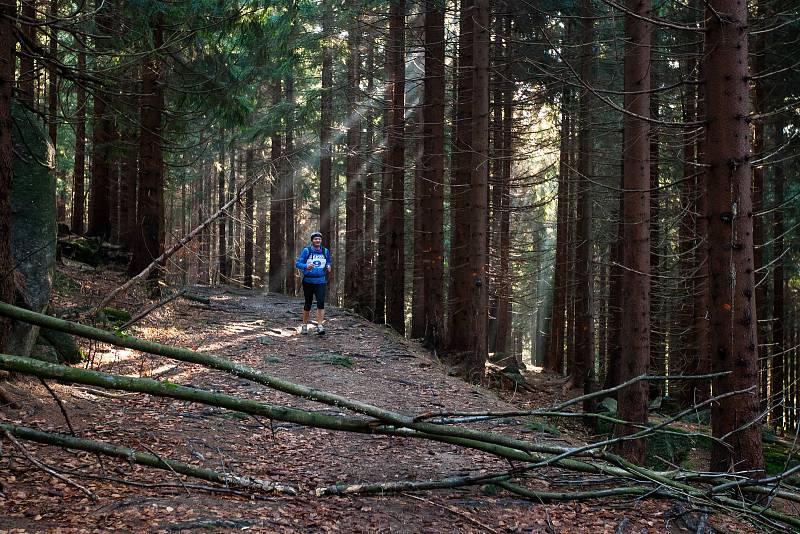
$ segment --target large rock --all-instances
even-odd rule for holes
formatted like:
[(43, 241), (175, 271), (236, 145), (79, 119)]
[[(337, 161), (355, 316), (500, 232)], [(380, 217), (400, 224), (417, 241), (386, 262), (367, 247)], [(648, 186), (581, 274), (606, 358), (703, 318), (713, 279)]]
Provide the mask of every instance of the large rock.
[[(45, 312), (49, 302), (55, 269), (57, 231), (56, 222), (56, 186), (55, 175), (51, 166), (52, 147), (36, 117), (20, 107), (16, 105), (12, 111), (13, 115), (12, 138), (14, 151), (12, 166), (13, 171), (11, 201), (11, 242), (18, 291), (17, 304), (34, 311)], [(29, 355), (38, 335), (38, 327), (14, 321), (8, 349), (11, 354)]]

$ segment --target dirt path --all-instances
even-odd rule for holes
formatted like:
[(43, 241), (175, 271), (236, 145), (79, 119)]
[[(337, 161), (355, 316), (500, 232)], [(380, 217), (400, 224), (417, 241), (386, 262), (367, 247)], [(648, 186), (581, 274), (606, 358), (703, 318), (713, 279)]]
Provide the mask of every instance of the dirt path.
[[(172, 474), (74, 452), (26, 444), (28, 450), (51, 465), (59, 466), (98, 495), (97, 502), (29, 465), (6, 441), (0, 463), (0, 532), (159, 532), (248, 530), (270, 532), (615, 532), (623, 518), (629, 523), (624, 532), (678, 532), (672, 503), (655, 501), (542, 505), (505, 495), (485, 495), (481, 488), (376, 497), (315, 497), (314, 489), (336, 483), (436, 479), (456, 475), (473, 475), (508, 469), (508, 463), (478, 452), (420, 440), (338, 433), (257, 419), (211, 407), (135, 394), (104, 396), (84, 388), (54, 385), (79, 436), (133, 447), (213, 469), (291, 484), (299, 488), (299, 496), (272, 496), (256, 499), (227, 494), (216, 494), (185, 486)], [(442, 367), (414, 344), (347, 312), (334, 309), (328, 311), (326, 336), (300, 335), (296, 329), (300, 300), (248, 291), (206, 289), (210, 306), (178, 300), (154, 314), (133, 330), (133, 335), (224, 356), (281, 377), (408, 414), (447, 410), (500, 410), (516, 408), (533, 400), (517, 396), (513, 405), (494, 393), (447, 376)], [(109, 372), (162, 379), (273, 403), (337, 413), (334, 408), (298, 399), (237, 378), (189, 364), (104, 346), (92, 347), (93, 367)], [(20, 394), (35, 395), (18, 409), (2, 408), (2, 419), (54, 431), (66, 431), (65, 421), (46, 392), (34, 382), (21, 382)], [(539, 489), (574, 489), (589, 482), (588, 477), (555, 471), (539, 472), (530, 485)], [(521, 421), (507, 421), (480, 427), (513, 433), (540, 442), (564, 443), (565, 437), (526, 431)]]

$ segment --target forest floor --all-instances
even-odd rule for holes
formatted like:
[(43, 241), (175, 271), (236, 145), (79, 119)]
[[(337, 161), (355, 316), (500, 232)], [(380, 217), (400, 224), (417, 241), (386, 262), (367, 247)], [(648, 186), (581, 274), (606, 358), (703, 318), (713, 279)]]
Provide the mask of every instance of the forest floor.
[[(506, 493), (492, 495), (478, 487), (380, 496), (317, 497), (314, 489), (337, 483), (435, 479), (508, 470), (508, 463), (486, 454), (424, 440), (336, 432), (268, 421), (207, 406), (137, 394), (112, 393), (52, 383), (78, 436), (122, 445), (217, 470), (290, 484), (300, 489), (297, 496), (220, 494), (192, 486), (199, 483), (170, 473), (74, 451), (22, 442), (27, 452), (93, 491), (97, 501), (33, 466), (8, 440), (0, 440), (0, 532), (168, 532), (249, 530), (263, 532), (575, 532), (597, 533), (688, 532), (686, 525), (700, 520), (698, 513), (679, 503), (661, 500), (610, 500), (555, 504), (533, 503)], [(129, 331), (130, 335), (226, 357), (280, 377), (407, 414), (443, 411), (504, 410), (544, 407), (564, 398), (561, 378), (538, 373), (527, 373), (534, 392), (475, 387), (447, 374), (445, 367), (418, 346), (347, 311), (328, 307), (326, 336), (300, 335), (298, 331), (299, 299), (233, 288), (193, 288), (211, 299), (209, 305), (178, 299), (153, 313)], [(329, 407), (290, 396), (250, 382), (194, 365), (95, 343), (83, 343), (92, 368), (118, 374), (156, 378), (277, 404), (336, 413)], [(0, 420), (65, 433), (65, 419), (50, 394), (36, 381), (20, 378), (3, 386), (18, 399), (19, 407), (0, 406)], [(59, 273), (55, 306), (66, 307), (95, 302), (123, 280), (120, 276), (71, 263)], [(545, 432), (518, 419), (475, 425), (542, 443), (577, 444), (589, 438), (576, 426)], [(564, 490), (596, 487), (589, 476), (551, 469), (536, 471), (527, 485), (538, 490)], [(712, 516), (707, 525), (721, 532), (750, 532), (751, 528), (725, 516)], [(135, 311), (151, 302), (134, 290), (115, 305)]]

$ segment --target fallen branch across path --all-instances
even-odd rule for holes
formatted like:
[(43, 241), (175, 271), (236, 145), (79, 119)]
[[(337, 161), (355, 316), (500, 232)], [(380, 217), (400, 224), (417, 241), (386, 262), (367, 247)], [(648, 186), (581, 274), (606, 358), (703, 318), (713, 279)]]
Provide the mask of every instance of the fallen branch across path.
[(164, 306), (177, 298), (186, 294), (188, 288), (182, 288), (157, 302), (149, 306), (137, 314), (127, 322), (120, 327), (121, 331), (137, 323), (155, 310)]
[(261, 177), (256, 178), (243, 184), (233, 197), (216, 212), (204, 221), (171, 247), (150, 263), (146, 268), (110, 293), (97, 305), (93, 311), (93, 315), (98, 315), (98, 313), (118, 296), (137, 284), (147, 279), (156, 268), (162, 265), (173, 255), (187, 244), (218, 218), (225, 214), (228, 209), (240, 200), (241, 197), (249, 190), (254, 187)]
[(128, 448), (106, 443), (60, 434), (50, 433), (27, 427), (0, 423), (0, 428), (8, 435), (12, 435), (25, 440), (95, 453), (118, 458), (138, 464), (155, 468), (162, 469), (227, 486), (232, 486), (253, 491), (270, 492), (297, 495), (297, 490), (290, 485), (266, 481), (250, 477), (217, 472), (209, 469), (194, 466), (148, 453), (138, 451)]
[[(706, 503), (711, 507), (745, 514), (755, 520), (770, 520), (800, 528), (800, 520), (765, 507), (751, 504), (741, 497), (741, 493), (761, 494), (768, 488), (785, 491), (779, 483), (761, 487), (735, 486), (729, 495), (713, 494), (703, 487), (686, 483), (688, 472), (656, 472), (628, 463), (611, 453), (548, 445), (515, 438), (511, 436), (450, 425), (435, 424), (324, 391), (290, 382), (223, 358), (134, 338), (50, 317), (0, 303), (0, 315), (112, 344), (197, 364), (222, 371), (280, 391), (340, 408), (345, 408), (370, 417), (334, 416), (272, 405), (153, 380), (122, 377), (47, 363), (20, 357), (0, 355), (0, 368), (38, 376), (104, 388), (131, 391), (201, 403), (277, 420), (315, 427), (361, 433), (373, 433), (431, 440), (481, 451), (503, 458), (524, 463), (514, 474), (539, 466), (550, 465), (580, 472), (623, 478), (659, 488), (660, 492), (680, 499)], [(714, 485), (742, 479), (718, 473)]]
[(97, 496), (91, 491), (51, 468), (45, 465), (30, 454), (14, 436), (12, 431), (8, 427), (11, 425), (0, 424), (4, 434), (9, 441), (20, 451), (31, 464), (52, 476), (79, 490), (89, 497), (93, 501), (97, 501)]
[(426, 491), (436, 489), (450, 489), (490, 483), (496, 483), (507, 478), (511, 475), (505, 474), (485, 475), (474, 477), (452, 477), (439, 480), (427, 481), (399, 481), (357, 484), (338, 484), (326, 487), (317, 488), (315, 492), (317, 496), (360, 494), (375, 494), (398, 493), (412, 491)]
[[(433, 440), (483, 451), (503, 458), (541, 465), (550, 465), (578, 471), (622, 477), (659, 486), (659, 493), (683, 500), (691, 499), (714, 507), (780, 522), (800, 529), (800, 520), (764, 506), (750, 504), (746, 500), (713, 494), (704, 489), (671, 478), (668, 474), (656, 472), (630, 463), (619, 457), (605, 453), (601, 458), (617, 463), (611, 466), (605, 461), (581, 461), (563, 458), (557, 460), (551, 456), (512, 448), (474, 439), (424, 433), (406, 428), (396, 428), (378, 421), (350, 416), (335, 416), (279, 406), (154, 380), (113, 375), (43, 362), (29, 358), (0, 354), (0, 369), (112, 389), (118, 389), (195, 402), (308, 426), (359, 433), (375, 433)], [(149, 455), (153, 464), (162, 465), (166, 462), (153, 455)], [(489, 438), (497, 438), (494, 434), (471, 431)], [(746, 492), (748, 487), (736, 488)]]

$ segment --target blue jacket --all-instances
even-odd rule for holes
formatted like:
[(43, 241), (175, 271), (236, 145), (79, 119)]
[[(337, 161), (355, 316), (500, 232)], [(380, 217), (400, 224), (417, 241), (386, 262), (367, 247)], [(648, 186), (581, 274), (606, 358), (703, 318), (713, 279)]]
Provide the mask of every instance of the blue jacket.
[[(303, 282), (311, 284), (327, 284), (327, 266), (331, 265), (331, 256), (328, 248), (322, 247), (318, 250), (313, 249), (313, 245), (309, 245), (302, 250), (295, 264), (296, 268), (300, 270), (302, 274)], [(307, 270), (306, 267), (309, 261), (313, 261), (314, 267), (312, 270)]]

